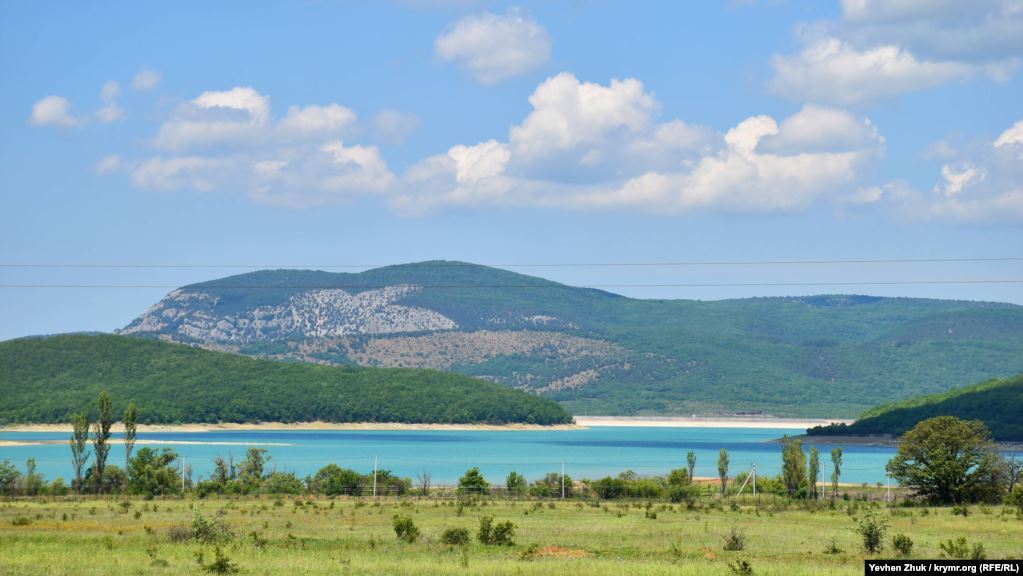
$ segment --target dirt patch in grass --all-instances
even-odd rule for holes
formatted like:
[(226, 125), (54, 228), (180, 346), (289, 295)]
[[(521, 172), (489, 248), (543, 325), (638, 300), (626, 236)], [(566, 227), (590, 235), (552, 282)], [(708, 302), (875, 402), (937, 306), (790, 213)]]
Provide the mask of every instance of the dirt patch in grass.
[(584, 558), (590, 555), (586, 550), (578, 549), (572, 549), (556, 546), (546, 546), (533, 551), (532, 556), (538, 558)]

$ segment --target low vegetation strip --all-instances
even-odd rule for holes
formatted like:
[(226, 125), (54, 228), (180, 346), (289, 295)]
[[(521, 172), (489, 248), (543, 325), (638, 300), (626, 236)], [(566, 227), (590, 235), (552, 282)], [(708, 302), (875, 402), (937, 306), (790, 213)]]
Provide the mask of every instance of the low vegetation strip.
[(51, 337), (19, 339), (0, 343), (0, 423), (45, 423), (66, 422), (82, 407), (91, 406), (100, 390), (110, 391), (117, 414), (130, 402), (137, 404), (141, 423), (291, 422), (314, 421), (335, 422), (474, 423), (497, 424), (521, 423), (547, 425), (571, 423), (571, 416), (553, 401), (466, 376), (421, 369), (393, 369), (321, 366), (256, 359), (152, 340), (110, 335), (64, 335)]

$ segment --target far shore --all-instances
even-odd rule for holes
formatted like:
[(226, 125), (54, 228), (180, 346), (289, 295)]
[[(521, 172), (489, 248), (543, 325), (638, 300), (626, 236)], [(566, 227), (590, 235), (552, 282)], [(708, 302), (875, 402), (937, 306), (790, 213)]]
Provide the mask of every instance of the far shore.
[[(544, 430), (565, 430), (580, 429), (581, 426), (573, 424), (558, 425), (510, 424), (440, 424), (406, 423), (351, 422), (343, 423), (314, 421), (290, 423), (274, 422), (244, 423), (199, 423), (138, 425), (138, 433), (168, 432), (181, 432), (194, 433), (228, 431), (327, 431), (336, 430), (399, 431), (420, 430), (465, 431)], [(8, 426), (0, 426), (0, 432), (33, 432), (70, 433), (72, 429), (70, 424), (16, 424)], [(116, 433), (123, 433), (123, 425), (116, 423), (111, 430)]]
[[(575, 416), (575, 424), (554, 425), (514, 424), (435, 424), (413, 423), (361, 422), (340, 423), (319, 421), (290, 423), (274, 422), (244, 423), (199, 423), (138, 425), (138, 433), (171, 432), (197, 433), (225, 431), (402, 431), (531, 431), (576, 430), (594, 427), (747, 428), (805, 429), (835, 422), (851, 423), (853, 420), (823, 419), (800, 419), (765, 417), (652, 417), (610, 416)], [(71, 433), (71, 424), (16, 424), (0, 427), (1, 432)], [(117, 422), (111, 430), (116, 433), (123, 433), (123, 426)], [(0, 445), (12, 445), (8, 440)]]
[(842, 423), (851, 424), (854, 420), (830, 419), (810, 419), (744, 416), (740, 417), (658, 417), (588, 416), (575, 416), (577, 425), (588, 427), (661, 427), (684, 428), (768, 428), (805, 430), (815, 426), (833, 423)]

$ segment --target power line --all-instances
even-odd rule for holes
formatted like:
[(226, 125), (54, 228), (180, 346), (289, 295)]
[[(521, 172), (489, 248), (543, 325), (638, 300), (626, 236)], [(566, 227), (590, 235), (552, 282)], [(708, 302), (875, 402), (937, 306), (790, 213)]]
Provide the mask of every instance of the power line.
[[(640, 262), (586, 262), (552, 263), (490, 263), (478, 264), (463, 262), (432, 262), (416, 263), (416, 267), (436, 267), (434, 268), (485, 266), (503, 268), (554, 268), (619, 267), (687, 267), (710, 266), (758, 266), (876, 264), (938, 263), (993, 262), (1023, 262), (1023, 257), (966, 257), (962, 258), (911, 258), (889, 259), (825, 259), (791, 260), (654, 261)], [(303, 264), (183, 264), (158, 263), (154, 264), (124, 263), (24, 263), (8, 262), (0, 264), (0, 268), (145, 269), (350, 269), (369, 269), (393, 266), (386, 264), (335, 264), (325, 265)]]
[[(336, 289), (351, 290), (365, 290), (407, 286), (425, 289), (569, 289), (573, 288), (594, 289), (629, 288), (694, 288), (717, 287), (816, 287), (839, 286), (933, 285), (1006, 284), (1023, 283), (1023, 279), (967, 279), (961, 280), (860, 281), (850, 282), (833, 281), (793, 282), (747, 282), (701, 283), (611, 284), (601, 284), (573, 286), (555, 283), (545, 284), (400, 284), (308, 285), (278, 284), (250, 285), (230, 285), (218, 284), (208, 287), (212, 289), (277, 289), (320, 290)], [(0, 289), (176, 289), (181, 285), (169, 284), (0, 284)]]

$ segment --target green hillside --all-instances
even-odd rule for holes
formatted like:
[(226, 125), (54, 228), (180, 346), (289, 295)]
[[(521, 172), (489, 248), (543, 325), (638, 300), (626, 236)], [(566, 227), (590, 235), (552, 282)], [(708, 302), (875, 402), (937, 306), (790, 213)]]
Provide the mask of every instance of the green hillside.
[[(1000, 303), (842, 295), (754, 298), (713, 301), (632, 299), (600, 290), (573, 287), (514, 272), (461, 262), (431, 261), (350, 273), (303, 270), (264, 270), (186, 286), (174, 292), (125, 328), (124, 333), (162, 338), (273, 359), (387, 367), (425, 367), (470, 375), (552, 397), (574, 414), (677, 415), (761, 411), (780, 416), (850, 418), (876, 405), (1023, 371), (1023, 307)], [(388, 297), (383, 289), (401, 286), (417, 287)]]
[(555, 402), (474, 378), (428, 370), (339, 367), (269, 361), (153, 340), (106, 335), (65, 335), (39, 338), (24, 338), (0, 343), (0, 422), (66, 422), (72, 412), (93, 406), (100, 390), (108, 389), (119, 412), (130, 400), (136, 402), (144, 423), (295, 421), (442, 423), (515, 423), (558, 424), (570, 422), (572, 418)]
[(1001, 380), (992, 380), (942, 393), (917, 397), (900, 402), (884, 405), (867, 411), (852, 425), (833, 425), (808, 430), (809, 435), (899, 435), (912, 428), (916, 423), (929, 418), (946, 415), (969, 420), (981, 420), (988, 426), (996, 440), (1009, 441), (1023, 441), (1023, 375)]

